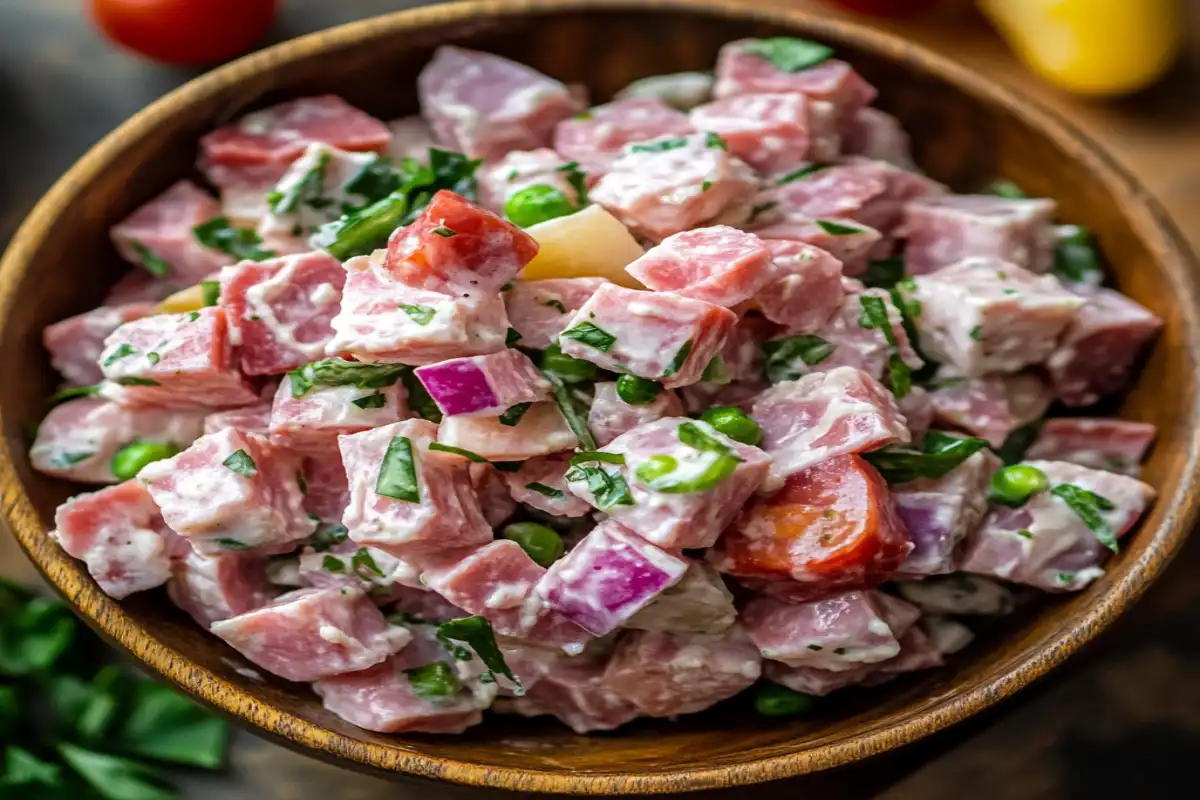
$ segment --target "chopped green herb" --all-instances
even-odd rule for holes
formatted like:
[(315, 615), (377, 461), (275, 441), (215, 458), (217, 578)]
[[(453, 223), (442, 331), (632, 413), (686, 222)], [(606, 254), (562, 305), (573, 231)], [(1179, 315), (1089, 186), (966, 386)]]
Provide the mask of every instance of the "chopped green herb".
[(627, 463), (624, 454), (595, 450), (591, 451), (582, 451), (577, 453), (572, 456), (569, 463), (573, 466), (593, 462), (597, 462), (621, 465)]
[(536, 492), (551, 499), (561, 499), (567, 497), (563, 491), (538, 482), (533, 482), (525, 485), (526, 489)]
[(1034, 537), (1032, 532), (1026, 529), (1016, 531), (1017, 535), (1023, 538), (1028, 539), (1033, 539)]
[(510, 281), (505, 283), (500, 287), (500, 292), (506, 292), (511, 291), (515, 286), (514, 282)]
[(200, 316), (199, 312), (193, 311), (188, 313), (187, 317), (189, 322), (194, 322), (199, 320)]
[(1080, 283), (1097, 286), (1103, 283), (1104, 275), (1102, 266), (1092, 233), (1089, 229), (1079, 226), (1064, 226), (1055, 248), (1054, 257), (1053, 273), (1061, 280), (1068, 283)]
[(391, 441), (385, 455), (377, 478), (375, 490), (378, 495), (414, 503), (420, 502), (418, 481), (413, 456), (411, 439), (401, 436), (396, 436)]
[(106, 367), (110, 366), (117, 361), (135, 354), (139, 352), (128, 343), (121, 343), (101, 362), (101, 367)]
[(333, 555), (325, 555), (322, 561), (322, 568), (326, 571), (334, 573), (344, 573), (346, 569), (345, 561)]
[(584, 110), (574, 115), (571, 119), (578, 120), (589, 120), (593, 118), (593, 113), (589, 110)]
[(249, 549), (249, 546), (238, 540), (230, 538), (220, 538), (215, 540), (215, 544), (224, 549), (239, 551)]
[(146, 357), (151, 366), (154, 366), (158, 364), (160, 360), (160, 356), (157, 352), (151, 351), (146, 354)]
[(513, 347), (522, 337), (519, 331), (518, 332), (515, 328), (509, 327), (506, 332), (506, 337), (505, 341), (506, 347)]
[(717, 354), (710, 361), (701, 375), (701, 382), (706, 382), (724, 385), (732, 382), (733, 378), (721, 354)]
[(229, 469), (243, 477), (252, 478), (258, 474), (257, 466), (252, 457), (242, 449), (238, 449), (224, 460), (222, 464)]
[(543, 373), (551, 380), (556, 378), (562, 382), (572, 384), (582, 383), (593, 380), (597, 373), (597, 367), (590, 362), (570, 356), (562, 352), (558, 342), (553, 342), (542, 354), (539, 360), (539, 366)]
[(854, 235), (862, 233), (862, 229), (832, 221), (821, 219), (817, 219), (814, 223), (825, 232), (831, 235), (838, 236)]
[(692, 351), (693, 347), (693, 339), (688, 339), (678, 350), (662, 374), (662, 378), (669, 378), (678, 374), (686, 362)]
[(1076, 573), (1066, 572), (1061, 572), (1057, 574), (1057, 580), (1061, 583), (1068, 584), (1074, 581), (1076, 577)]
[(93, 386), (76, 387), (72, 387), (65, 389), (59, 391), (49, 397), (46, 402), (48, 406), (52, 407), (67, 401), (83, 397), (94, 396), (100, 392), (101, 385), (91, 385)]
[(411, 319), (419, 325), (424, 326), (428, 325), (438, 313), (436, 308), (430, 306), (422, 305), (403, 304), (399, 306)]
[(372, 580), (372, 576), (379, 578), (383, 578), (384, 574), (375, 561), (367, 547), (361, 547), (355, 553), (351, 560), (351, 565), (354, 572), (358, 577), (368, 581)]
[(449, 453), (464, 457), (475, 463), (488, 463), (487, 459), (471, 451), (453, 446), (443, 444), (439, 442), (431, 442), (428, 448), (429, 450)]
[(800, 168), (783, 176), (776, 181), (777, 185), (786, 185), (806, 178), (818, 172), (829, 168), (833, 166), (832, 164), (822, 163), (813, 163)]
[(90, 451), (80, 451), (78, 452), (66, 452), (58, 454), (51, 459), (51, 464), (56, 467), (64, 469), (72, 466), (94, 457), (97, 453)]
[(576, 436), (579, 446), (588, 449), (595, 449), (597, 445), (593, 436), (588, 426), (586, 414), (580, 411), (570, 391), (559, 376), (554, 373), (545, 373), (551, 384), (554, 398), (569, 427)]
[(565, 546), (560, 536), (550, 527), (534, 522), (517, 522), (505, 526), (501, 532), (501, 537), (516, 542), (534, 562), (543, 567), (548, 567), (564, 555)]
[(1014, 465), (1024, 460), (1025, 455), (1039, 435), (1043, 422), (1039, 420), (1017, 428), (1009, 433), (1000, 447), (995, 449), (997, 455), (1005, 465)]
[(499, 673), (509, 679), (515, 686), (515, 693), (519, 696), (524, 694), (524, 690), (519, 679), (508, 666), (496, 642), (492, 628), (488, 620), (479, 615), (442, 622), (437, 629), (438, 640), (454, 642), (462, 642), (470, 646), (492, 673)]
[(561, 333), (560, 336), (577, 341), (601, 352), (607, 353), (617, 340), (615, 336), (589, 322), (582, 322)]
[(932, 429), (925, 436), (920, 450), (911, 445), (890, 445), (862, 455), (876, 468), (891, 486), (922, 478), (938, 479), (951, 472), (974, 454), (987, 447), (987, 441), (980, 438), (956, 436)]
[(349, 361), (339, 358), (329, 358), (308, 364), (298, 369), (287, 373), (291, 383), (292, 397), (298, 398), (302, 397), (315, 386), (352, 386), (362, 389), (381, 389), (395, 384), (409, 368), (396, 364), (371, 364)]
[(423, 419), (437, 423), (441, 422), (443, 418), (441, 411), (413, 370), (407, 368), (401, 372), (400, 378), (405, 388), (407, 395), (406, 403), (409, 409)]
[(707, 192), (713, 185), (712, 181), (706, 180), (701, 183), (701, 192)]
[(865, 328), (880, 330), (888, 346), (888, 366), (891, 388), (897, 399), (903, 398), (910, 391), (912, 384), (912, 371), (900, 355), (898, 341), (889, 316), (886, 302), (883, 298), (864, 294), (859, 297), (863, 310), (860, 319), (860, 325)]
[[(646, 482), (649, 488), (658, 492), (671, 494), (694, 493), (707, 491), (726, 479), (736, 470), (741, 461), (723, 442), (709, 434), (701, 424), (686, 422), (679, 426), (677, 436), (682, 443), (703, 453), (711, 453), (715, 456), (700, 475), (683, 479), (672, 479), (670, 471)], [(661, 470), (665, 464), (653, 469)]]
[(374, 202), (398, 190), (403, 182), (400, 173), (387, 158), (378, 155), (375, 159), (365, 165), (345, 183), (342, 190), (346, 194), (364, 198), (366, 203)]
[(444, 238), (451, 238), (457, 235), (457, 231), (443, 225), (436, 228), (432, 231), (433, 234)]
[(1031, 497), (1046, 490), (1049, 484), (1046, 474), (1037, 468), (1026, 464), (1018, 464), (1004, 467), (993, 474), (989, 483), (988, 498), (991, 503), (1015, 508), (1025, 505)]
[(1027, 198), (1027, 194), (1015, 182), (1004, 179), (1000, 179), (993, 182), (987, 189), (987, 193), (1007, 199), (1023, 199)]
[(969, 334), (970, 338), (974, 341), (983, 341), (983, 333), (981, 325), (976, 325), (970, 330)]
[(542, 305), (553, 308), (561, 314), (566, 314), (567, 310), (563, 303), (558, 299), (551, 299), (543, 302)]
[(160, 386), (161, 384), (156, 380), (131, 376), (124, 376), (113, 379), (119, 385), (128, 387), (139, 386)]
[(813, 644), (809, 644), (806, 648), (812, 651), (818, 652), (823, 650), (823, 647), (821, 645)]
[(752, 208), (751, 212), (747, 220), (747, 224), (757, 221), (758, 217), (767, 212), (774, 209), (779, 206), (779, 201), (770, 201), (765, 203), (756, 205)]
[(233, 227), (226, 217), (218, 217), (193, 228), (193, 234), (203, 247), (219, 251), (240, 260), (244, 259), (258, 261), (275, 257), (275, 252), (261, 249), (257, 246), (263, 242), (253, 229)]
[(742, 50), (768, 61), (778, 69), (785, 72), (793, 73), (814, 67), (833, 57), (836, 52), (831, 48), (822, 44), (794, 37), (772, 37), (750, 42), (742, 46)]
[(312, 201), (323, 198), (326, 171), (331, 159), (330, 151), (325, 149), (319, 152), (313, 164), (297, 179), (293, 181), (286, 188), (280, 189), (278, 185), (267, 197), (269, 208), (274, 214), (288, 214), (296, 211), (302, 202), (311, 205)]
[(450, 666), (446, 662), (438, 661), (427, 665), (410, 669), (404, 671), (414, 695), (422, 700), (435, 703), (444, 703), (454, 700), (462, 689), (462, 685)]
[(1117, 537), (1114, 529), (1101, 512), (1115, 511), (1116, 506), (1111, 500), (1076, 485), (1067, 483), (1055, 486), (1050, 490), (1050, 494), (1062, 500), (1095, 536), (1100, 543), (1114, 552), (1118, 551)]
[(218, 305), (220, 300), (220, 283), (217, 281), (205, 280), (200, 283), (202, 294), (202, 303), (204, 307), (209, 307)]
[(728, 146), (723, 137), (714, 132), (707, 132), (706, 134), (705, 141), (706, 147), (710, 149), (719, 149), (724, 151), (728, 151)]
[[(808, 368), (816, 365), (827, 359), (835, 351), (835, 345), (814, 334), (801, 334), (799, 335), (764, 342), (762, 348), (765, 356), (764, 371), (767, 378), (771, 383), (795, 380), (809, 372)], [(801, 363), (797, 364), (797, 358)]]
[(671, 139), (665, 139), (643, 143), (634, 144), (629, 147), (629, 152), (634, 153), (644, 152), (645, 153), (663, 152), (685, 147), (687, 144), (687, 138), (673, 138)]
[(565, 479), (570, 482), (584, 481), (592, 494), (599, 509), (605, 511), (618, 505), (635, 505), (625, 479), (618, 473), (610, 473), (604, 468), (581, 464), (570, 467), (565, 474)]
[(317, 552), (324, 552), (348, 539), (348, 529), (340, 523), (334, 522), (319, 522), (316, 531), (309, 537), (308, 544)]
[(576, 204), (581, 209), (588, 204), (587, 174), (581, 170), (578, 162), (572, 161), (557, 168), (557, 171), (565, 173), (566, 180), (576, 193)]
[(904, 278), (906, 265), (904, 259), (899, 257), (882, 259), (871, 259), (868, 263), (867, 270), (862, 274), (856, 277), (870, 288), (877, 288), (890, 289)]
[(846, 654), (847, 650), (845, 647), (834, 648), (834, 654), (841, 656)]
[(138, 264), (155, 277), (164, 277), (170, 274), (171, 268), (168, 262), (140, 241), (131, 239), (128, 243), (136, 256)]
[(511, 427), (517, 426), (524, 415), (532, 405), (531, 401), (514, 405), (504, 411), (499, 417), (499, 422), (503, 425)]
[(761, 715), (767, 717), (788, 717), (797, 716), (810, 712), (818, 702), (814, 696), (798, 692), (778, 684), (772, 683), (763, 683), (756, 692), (754, 702), (756, 711)]
[(385, 395), (379, 392), (354, 399), (351, 402), (357, 407), (364, 410), (380, 409), (385, 407), (387, 399)]

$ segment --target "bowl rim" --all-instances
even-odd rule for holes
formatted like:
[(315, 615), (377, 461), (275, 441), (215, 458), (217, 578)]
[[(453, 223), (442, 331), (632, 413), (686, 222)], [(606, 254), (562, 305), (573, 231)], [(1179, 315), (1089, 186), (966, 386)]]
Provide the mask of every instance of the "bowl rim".
[[(645, 773), (611, 771), (582, 774), (502, 767), (407, 751), (401, 738), (392, 745), (355, 742), (317, 723), (265, 703), (172, 649), (127, 617), (119, 602), (102, 594), (79, 565), (50, 540), (18, 476), (9, 444), (20, 443), (16, 424), (0, 415), (0, 485), (4, 517), (24, 551), (50, 583), (92, 626), (162, 676), (204, 702), (288, 747), (379, 775), (407, 774), (472, 786), (595, 795), (673, 792), (746, 785), (812, 773), (878, 754), (944, 729), (1010, 696), (1055, 667), (1110, 625), (1160, 574), (1180, 548), (1200, 509), (1200, 494), (1186, 490), (1158, 500), (1164, 518), (1142, 554), (1096, 603), (1054, 633), (1061, 640), (1030, 643), (1006, 671), (967, 690), (950, 694), (900, 720), (870, 727), (854, 739), (740, 763)], [(772, 7), (758, 8), (722, 0), (470, 0), (392, 12), (305, 35), (248, 55), (197, 77), (144, 108), (99, 141), (62, 176), (27, 215), (0, 261), (0, 326), (6, 320), (20, 284), (62, 209), (126, 147), (157, 127), (178, 108), (221, 94), (251, 78), (326, 51), (402, 31), (482, 19), (532, 18), (562, 12), (671, 12), (750, 21), (793, 28), (810, 36), (871, 52), (908, 67), (917, 64), (970, 96), (1022, 119), (1063, 149), (1075, 153), (1081, 166), (1094, 172), (1110, 194), (1132, 198), (1125, 215), (1149, 244), (1175, 293), (1184, 331), (1200, 333), (1200, 265), (1167, 213), (1137, 179), (1089, 136), (1042, 104), (918, 44), (858, 22), (820, 18), (816, 13)], [(1176, 466), (1182, 476), (1194, 475), (1200, 462), (1200, 395), (1193, 375), (1192, 403), (1184, 431), (1188, 436), (1186, 457)], [(1200, 342), (1182, 342), (1199, 362)]]

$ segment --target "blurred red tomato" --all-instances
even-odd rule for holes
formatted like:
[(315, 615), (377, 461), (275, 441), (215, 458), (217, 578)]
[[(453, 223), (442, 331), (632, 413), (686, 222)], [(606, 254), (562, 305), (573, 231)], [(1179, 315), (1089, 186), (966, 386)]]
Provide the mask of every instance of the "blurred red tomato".
[(222, 60), (241, 54), (257, 42), (272, 24), (278, 0), (89, 0), (93, 18), (110, 39), (138, 53), (168, 63), (186, 65), (204, 64)]
[(828, 0), (833, 4), (858, 13), (897, 18), (916, 14), (926, 10), (938, 4), (939, 0)]

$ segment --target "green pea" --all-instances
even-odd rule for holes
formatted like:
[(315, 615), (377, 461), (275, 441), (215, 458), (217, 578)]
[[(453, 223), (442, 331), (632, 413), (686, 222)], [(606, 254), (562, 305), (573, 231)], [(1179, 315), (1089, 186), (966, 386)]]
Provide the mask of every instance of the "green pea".
[(518, 191), (508, 198), (504, 210), (505, 216), (515, 224), (521, 227), (528, 227), (548, 220), (573, 214), (579, 209), (570, 202), (564, 193), (555, 187), (543, 184), (538, 184)]
[(134, 441), (121, 448), (113, 457), (111, 463), (111, 470), (116, 478), (123, 481), (135, 477), (142, 468), (153, 462), (173, 457), (180, 452), (180, 448), (174, 443), (150, 442)]
[(581, 359), (577, 359), (563, 353), (556, 341), (550, 345), (542, 354), (540, 361), (540, 366), (543, 372), (552, 373), (559, 377), (563, 382), (572, 384), (593, 380), (597, 372), (597, 367), (590, 362)]
[(1049, 485), (1046, 474), (1036, 467), (1022, 464), (1004, 467), (993, 474), (989, 485), (988, 498), (990, 502), (1015, 508), (1022, 506), (1034, 495), (1047, 489)]
[(776, 717), (794, 716), (806, 713), (812, 710), (816, 703), (815, 698), (811, 695), (794, 691), (778, 684), (770, 683), (764, 683), (758, 689), (755, 696), (755, 707), (757, 712), (763, 716)]
[(721, 406), (710, 408), (702, 413), (700, 419), (713, 427), (719, 432), (739, 442), (750, 445), (758, 445), (762, 439), (762, 432), (758, 424), (741, 410), (735, 407)]
[(564, 555), (564, 544), (557, 532), (545, 525), (533, 522), (516, 522), (505, 526), (501, 532), (502, 538), (514, 541), (539, 565), (547, 567)]
[(661, 454), (651, 456), (639, 464), (636, 470), (636, 474), (639, 479), (648, 484), (652, 484), (658, 479), (674, 472), (678, 467), (678, 461), (670, 455)]
[(631, 405), (646, 405), (652, 402), (662, 391), (662, 386), (658, 383), (642, 377), (631, 375), (623, 375), (618, 378), (616, 390), (619, 397), (625, 402)]

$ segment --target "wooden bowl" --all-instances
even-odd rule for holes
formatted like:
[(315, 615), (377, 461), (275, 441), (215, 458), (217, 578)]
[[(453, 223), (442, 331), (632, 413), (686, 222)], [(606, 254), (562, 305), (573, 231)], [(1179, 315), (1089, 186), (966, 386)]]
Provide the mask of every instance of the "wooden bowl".
[[(0, 463), (5, 515), (21, 544), (49, 580), (91, 624), (151, 668), (201, 699), (290, 746), (382, 775), (408, 774), (482, 786), (589, 794), (664, 792), (747, 784), (826, 769), (893, 748), (964, 719), (1032, 682), (1094, 637), (1143, 592), (1176, 553), (1197, 512), (1194, 476), (1199, 451), (1196, 365), (1200, 360), (1196, 266), (1164, 213), (1140, 185), (1084, 136), (1047, 110), (919, 47), (857, 25), (716, 1), (559, 0), (545, 3), (489, 2), (435, 6), (355, 23), (273, 47), (197, 79), (147, 108), (99, 143), (54, 186), (21, 227), (0, 266), (0, 360), (7, 372), (0, 390)], [(1096, 229), (1121, 289), (1165, 318), (1166, 329), (1120, 413), (1157, 424), (1161, 435), (1144, 477), (1161, 492), (1153, 511), (1112, 561), (1107, 575), (1080, 594), (1051, 599), (995, 628), (945, 667), (882, 688), (836, 696), (814, 717), (792, 721), (758, 719), (739, 700), (677, 723), (643, 720), (613, 734), (578, 737), (553, 721), (498, 717), (460, 737), (377, 735), (336, 720), (306, 688), (276, 679), (255, 680), (242, 658), (196, 626), (156, 591), (118, 603), (103, 595), (81, 567), (46, 537), (55, 506), (77, 488), (30, 471), (23, 425), (38, 420), (56, 380), (39, 342), (44, 325), (94, 306), (125, 266), (106, 238), (109, 227), (179, 178), (192, 174), (198, 136), (246, 111), (294, 96), (333, 92), (385, 119), (416, 110), (415, 77), (436, 46), (450, 41), (516, 58), (567, 82), (584, 82), (600, 100), (636, 77), (685, 69), (710, 69), (720, 45), (734, 38), (789, 33), (828, 41), (881, 90), (880, 106), (899, 115), (914, 136), (920, 162), (933, 176), (966, 191), (1000, 174), (1060, 203), (1062, 219)]]

